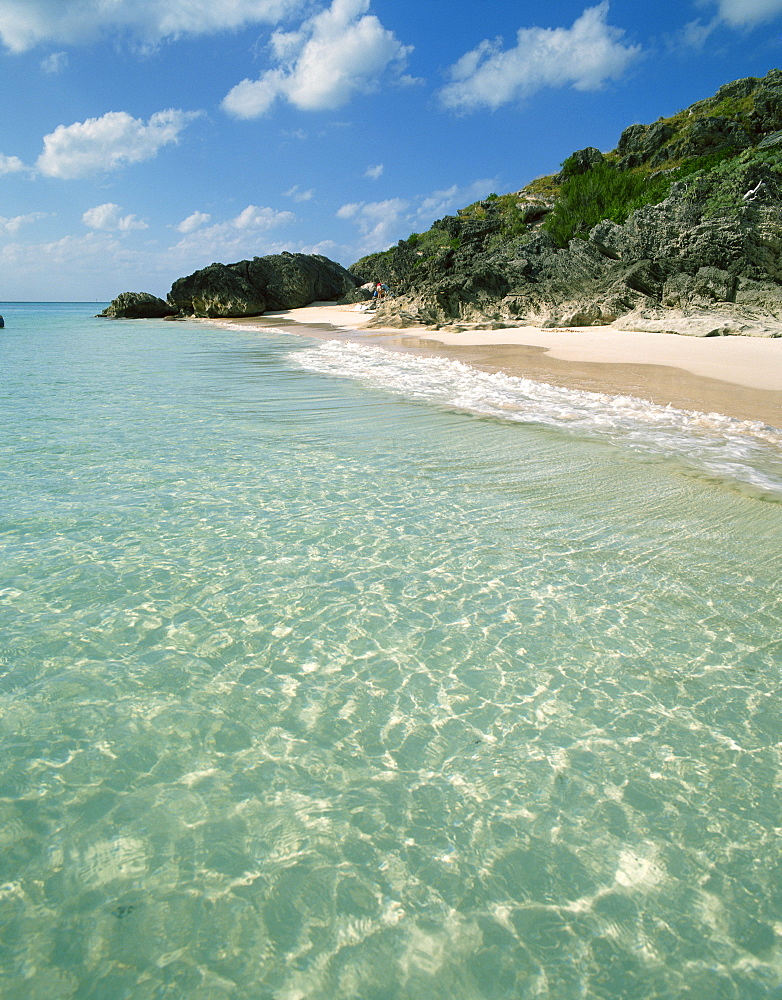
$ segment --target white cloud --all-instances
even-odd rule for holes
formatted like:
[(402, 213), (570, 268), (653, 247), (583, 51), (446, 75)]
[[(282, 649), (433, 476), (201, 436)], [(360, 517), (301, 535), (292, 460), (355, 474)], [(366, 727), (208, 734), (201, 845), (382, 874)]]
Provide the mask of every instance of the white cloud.
[[(95, 264), (101, 262), (102, 253), (108, 248), (118, 249), (117, 243), (111, 238), (96, 234), (91, 232), (82, 237), (67, 236), (55, 241), (39, 244), (8, 244), (0, 249), (0, 261), (5, 264), (32, 264), (45, 273), (46, 266), (67, 261), (75, 262), (94, 259)], [(98, 247), (101, 253), (94, 253)]]
[(373, 166), (368, 167), (364, 173), (364, 177), (375, 180), (380, 178), (384, 171), (384, 164), (378, 164)]
[(63, 71), (66, 67), (68, 63), (68, 58), (67, 53), (60, 51), (51, 53), (41, 61), (41, 67), (43, 71), (49, 74), (57, 74)]
[(126, 231), (148, 229), (148, 224), (133, 215), (120, 216), (120, 206), (114, 203), (106, 203), (95, 207), (84, 212), (82, 218), (83, 223), (89, 228), (94, 230), (117, 231), (125, 232)]
[(39, 212), (35, 212), (10, 218), (0, 217), (0, 230), (11, 235), (16, 235), (21, 227), (47, 217), (47, 213)]
[(358, 243), (350, 248), (355, 256), (385, 250), (401, 238), (405, 238), (413, 231), (421, 231), (428, 228), (434, 220), (475, 201), (485, 197), (497, 186), (497, 179), (478, 179), (470, 185), (461, 187), (455, 184), (446, 189), (434, 191), (410, 201), (394, 198), (373, 202), (353, 202), (342, 205), (336, 212), (337, 218), (355, 223), (359, 237)]
[(518, 30), (516, 47), (504, 50), (501, 39), (483, 41), (449, 69), (452, 82), (441, 89), (440, 98), (445, 106), (460, 110), (472, 110), (482, 107), (495, 109), (504, 104), (521, 99), (545, 87), (562, 87), (570, 85), (579, 90), (597, 90), (608, 78), (617, 79), (622, 75), (631, 61), (638, 56), (641, 47), (623, 45), (624, 30), (607, 25), (609, 3), (605, 1), (585, 11), (570, 28), (523, 28)]
[(25, 169), (25, 165), (18, 157), (12, 156), (6, 156), (0, 153), (0, 176), (7, 174), (21, 171)]
[(698, 0), (698, 7), (717, 7), (714, 16), (707, 22), (697, 19), (687, 23), (672, 39), (671, 43), (674, 48), (701, 49), (718, 28), (725, 27), (736, 29), (750, 29), (782, 15), (782, 0)]
[(401, 44), (392, 32), (384, 28), (376, 16), (367, 14), (370, 0), (332, 0), (331, 6), (308, 20), (295, 32), (274, 32), (271, 48), (276, 65), (254, 81), (246, 79), (235, 86), (223, 100), (224, 110), (237, 117), (250, 119), (264, 115), (278, 99), (283, 99), (303, 110), (333, 110), (346, 104), (355, 94), (374, 91), (381, 75), (391, 67), (400, 72), (411, 49)]
[(497, 185), (497, 178), (475, 180), (472, 184), (462, 187), (455, 185), (443, 190), (437, 190), (423, 197), (416, 208), (415, 221), (427, 228), (435, 218), (441, 217), (458, 208), (463, 207), (487, 196)]
[(185, 237), (172, 249), (179, 255), (192, 259), (208, 257), (211, 261), (230, 255), (238, 259), (272, 251), (259, 245), (259, 239), (271, 230), (294, 221), (295, 217), (292, 212), (275, 210), (271, 208), (249, 205), (229, 220), (186, 233)]
[(287, 244), (282, 245), (270, 239), (268, 233), (257, 230), (235, 228), (232, 220), (219, 226), (209, 227), (183, 238), (174, 246), (157, 247), (154, 241), (137, 248), (123, 240), (114, 232), (91, 230), (48, 242), (32, 243), (0, 240), (0, 271), (6, 283), (13, 282), (15, 297), (34, 301), (48, 299), (108, 300), (127, 289), (146, 290), (164, 297), (175, 276), (190, 273), (214, 260), (238, 260), (297, 248)]
[(733, 27), (748, 27), (769, 21), (778, 16), (782, 16), (782, 0), (717, 0), (718, 15), (721, 20)]
[(181, 233), (186, 234), (195, 231), (210, 221), (211, 215), (197, 211), (186, 218), (175, 227)]
[(93, 118), (67, 126), (59, 125), (52, 134), (44, 136), (44, 150), (37, 160), (37, 170), (46, 176), (67, 179), (81, 178), (97, 173), (121, 168), (127, 164), (140, 162), (154, 157), (161, 147), (177, 141), (180, 133), (197, 113), (169, 109), (152, 115), (147, 123), (124, 112), (110, 112), (99, 118)]
[(717, 10), (714, 17), (706, 23), (697, 19), (690, 22), (678, 33), (677, 40), (687, 48), (701, 49), (715, 30), (724, 25), (736, 29), (749, 29), (782, 15), (782, 0), (700, 0), (699, 6), (716, 6)]
[(695, 20), (687, 23), (672, 39), (673, 48), (677, 48), (681, 45), (687, 48), (701, 49), (718, 25), (718, 19), (714, 18), (709, 24), (705, 24), (699, 20)]
[(50, 289), (49, 293), (67, 299), (79, 285), (88, 271), (102, 274), (111, 263), (119, 248), (113, 237), (91, 232), (80, 237), (68, 236), (55, 241), (40, 244), (10, 243), (0, 247), (0, 268), (5, 274), (13, 273), (16, 285), (24, 288), (31, 287), (38, 291), (37, 297), (46, 298), (45, 289)]
[[(15, 297), (32, 301), (51, 299), (109, 300), (125, 289), (148, 290), (164, 297), (174, 275), (188, 272), (179, 268), (180, 262), (168, 249), (160, 251), (148, 246), (136, 249), (122, 241), (113, 233), (91, 230), (48, 242), (26, 243), (19, 241), (0, 243), (0, 271), (7, 279), (12, 276)], [(192, 269), (203, 264), (196, 260)]]
[[(447, 212), (449, 208), (454, 207), (459, 191), (458, 186), (454, 184), (450, 188), (436, 191), (425, 197), (418, 207), (417, 214), (422, 217), (428, 217), (432, 218)], [(460, 207), (464, 205), (464, 199), (460, 199), (459, 203)]]
[(336, 213), (337, 217), (344, 220), (351, 220), (356, 223), (362, 238), (359, 250), (363, 252), (372, 252), (386, 248), (396, 240), (410, 203), (399, 198), (394, 198), (381, 201), (368, 203), (364, 202), (350, 203), (341, 206)]
[(260, 79), (253, 81), (246, 78), (232, 88), (222, 101), (222, 106), (225, 111), (237, 118), (250, 119), (259, 117), (269, 110), (279, 95), (283, 93), (286, 79), (282, 72), (269, 70)]
[(7, 48), (14, 52), (22, 52), (42, 43), (69, 44), (86, 42), (108, 32), (127, 32), (148, 45), (187, 34), (198, 35), (240, 28), (248, 24), (265, 23), (275, 24), (302, 8), (305, 0), (33, 0), (0, 0), (0, 38)]
[(300, 246), (297, 252), (309, 254), (314, 254), (323, 255), (336, 260), (335, 254), (339, 254), (343, 248), (334, 241), (327, 239), (314, 244), (309, 244)]
[(287, 211), (277, 211), (268, 207), (258, 207), (250, 204), (227, 224), (240, 230), (266, 230), (292, 220), (294, 217), (292, 213)]
[(346, 203), (339, 208), (335, 214), (337, 218), (346, 219), (354, 218), (360, 211), (365, 204), (362, 202), (358, 202), (354, 203)]
[(308, 133), (304, 130), (299, 128), (294, 130), (283, 130), (282, 132), (283, 136), (300, 141), (305, 141), (308, 137)]
[(293, 198), (293, 200), (300, 203), (311, 200), (314, 195), (314, 189), (310, 189), (302, 191), (298, 185), (294, 185), (284, 193), (284, 196)]

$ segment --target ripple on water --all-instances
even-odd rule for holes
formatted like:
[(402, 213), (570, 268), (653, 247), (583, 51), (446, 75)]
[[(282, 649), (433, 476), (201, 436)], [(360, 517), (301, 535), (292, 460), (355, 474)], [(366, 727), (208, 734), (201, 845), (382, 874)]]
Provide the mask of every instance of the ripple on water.
[[(184, 363), (185, 325), (140, 325), (123, 338), (141, 338), (131, 400), (101, 367), (104, 402), (97, 418), (84, 391), (81, 416), (53, 445), (32, 410), (13, 414), (39, 446), (36, 463), (4, 446), (10, 503), (2, 517), (6, 577), (0, 597), (0, 920), (6, 957), (0, 991), (32, 1000), (172, 996), (208, 998), (597, 997), (776, 997), (782, 984), (778, 835), (780, 759), (778, 505), (759, 502), (717, 482), (680, 476), (682, 456), (693, 441), (695, 464), (740, 459), (771, 475), (761, 429), (751, 430), (744, 455), (714, 424), (694, 430), (676, 413), (653, 414), (646, 425), (623, 402), (598, 420), (604, 400), (535, 397), (536, 389), (414, 359), (399, 370), (368, 352), (359, 382), (351, 350), (292, 347), (284, 337), (263, 346), (203, 327), (195, 371)], [(478, 390), (503, 406), (503, 419), (482, 420)], [(161, 372), (168, 363), (170, 393), (161, 404)], [(637, 462), (637, 454), (669, 455), (674, 462)], [(339, 379), (304, 370), (328, 362)]]

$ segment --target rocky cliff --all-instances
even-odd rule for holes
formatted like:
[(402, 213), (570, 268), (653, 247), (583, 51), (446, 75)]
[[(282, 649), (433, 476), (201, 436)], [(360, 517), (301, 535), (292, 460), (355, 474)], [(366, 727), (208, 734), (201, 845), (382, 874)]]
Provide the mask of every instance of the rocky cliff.
[(464, 325), (499, 326), (523, 323), (547, 326), (611, 324), (623, 329), (667, 331), (698, 335), (736, 334), (782, 336), (782, 72), (774, 69), (762, 79), (748, 78), (725, 85), (715, 96), (650, 125), (632, 125), (623, 132), (615, 150), (605, 154), (591, 147), (568, 156), (559, 174), (541, 178), (516, 193), (491, 197), (436, 222), (427, 233), (413, 234), (388, 251), (361, 259), (349, 269), (364, 280), (379, 279), (389, 284), (396, 295), (379, 306), (375, 325)]

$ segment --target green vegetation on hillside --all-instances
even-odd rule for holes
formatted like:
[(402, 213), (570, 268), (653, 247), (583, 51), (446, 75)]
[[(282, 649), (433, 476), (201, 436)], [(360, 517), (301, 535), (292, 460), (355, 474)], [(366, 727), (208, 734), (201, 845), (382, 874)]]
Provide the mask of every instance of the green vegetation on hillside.
[(433, 228), (423, 233), (412, 232), (405, 242), (407, 246), (423, 256), (435, 254), (439, 251), (445, 249), (452, 249), (459, 246), (459, 238), (451, 237), (441, 229)]
[[(723, 176), (727, 179), (720, 183), (719, 205), (735, 204), (736, 196), (728, 191), (728, 177), (733, 178), (734, 174), (745, 177), (752, 164), (779, 159), (779, 154), (750, 151), (740, 155), (735, 148), (729, 147), (706, 156), (693, 156), (660, 170), (650, 172), (647, 166), (621, 170), (608, 159), (583, 173), (567, 175), (570, 158), (563, 163), (564, 180), (553, 209), (542, 226), (562, 248), (573, 238), (586, 239), (591, 229), (605, 219), (621, 224), (636, 210), (647, 204), (657, 204), (668, 196), (672, 184), (690, 177), (704, 179), (708, 176), (711, 183)], [(712, 212), (720, 209), (711, 197), (708, 203)], [(733, 185), (738, 189), (744, 181), (738, 181)], [(737, 195), (744, 194), (745, 186)]]
[(590, 231), (604, 219), (622, 225), (635, 210), (666, 200), (674, 183), (686, 182), (685, 196), (707, 217), (745, 207), (757, 198), (782, 197), (782, 73), (774, 69), (763, 79), (747, 78), (723, 86), (716, 95), (648, 125), (632, 124), (623, 132), (616, 150), (603, 154), (591, 147), (577, 152), (566, 158), (559, 173), (537, 178), (519, 191), (505, 194), (493, 194), (435, 222), (427, 232), (414, 233), (390, 250), (364, 258), (353, 267), (360, 273), (388, 273), (396, 284), (428, 270), (429, 266), (449, 267), (453, 259), (468, 259), (478, 253), (524, 255), (523, 247), (543, 234), (563, 249), (572, 239), (587, 239)]
[(671, 182), (668, 176), (659, 174), (650, 178), (639, 171), (621, 171), (611, 164), (604, 161), (583, 173), (570, 176), (564, 181), (553, 209), (543, 224), (543, 228), (549, 233), (558, 245), (564, 247), (573, 238), (586, 239), (590, 230), (601, 221), (607, 219), (622, 224), (632, 212), (646, 204), (659, 202), (667, 195)]
[(689, 196), (693, 201), (699, 200), (703, 206), (705, 218), (709, 218), (742, 207), (758, 197), (763, 198), (782, 196), (782, 156), (778, 149), (748, 150), (735, 157), (724, 160), (710, 169), (701, 170), (693, 175)]

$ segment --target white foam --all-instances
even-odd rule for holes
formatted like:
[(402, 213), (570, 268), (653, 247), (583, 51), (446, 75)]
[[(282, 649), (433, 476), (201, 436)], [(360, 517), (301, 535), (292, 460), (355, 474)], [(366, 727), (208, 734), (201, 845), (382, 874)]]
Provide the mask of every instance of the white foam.
[(743, 421), (716, 413), (702, 413), (653, 404), (640, 398), (568, 389), (501, 373), (487, 373), (450, 359), (412, 355), (341, 341), (328, 341), (306, 350), (293, 353), (291, 359), (309, 371), (360, 381), (376, 389), (393, 392), (414, 399), (508, 421), (541, 425), (574, 435), (606, 441), (650, 456), (675, 459), (690, 470), (708, 477), (740, 484), (766, 497), (782, 499), (782, 431), (756, 421)]

